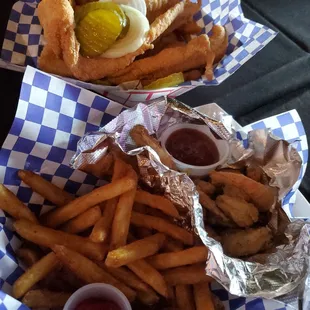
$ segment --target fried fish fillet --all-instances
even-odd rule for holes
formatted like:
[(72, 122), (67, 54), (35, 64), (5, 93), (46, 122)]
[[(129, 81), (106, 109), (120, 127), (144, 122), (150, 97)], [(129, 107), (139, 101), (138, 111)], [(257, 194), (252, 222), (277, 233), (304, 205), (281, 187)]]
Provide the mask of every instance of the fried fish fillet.
[(268, 248), (272, 239), (272, 235), (270, 230), (265, 227), (261, 227), (261, 228), (236, 231), (227, 233), (222, 236), (221, 240), (224, 251), (227, 255), (234, 257), (240, 257), (249, 255), (253, 255), (264, 250)]
[(68, 0), (43, 0), (39, 3), (38, 10), (38, 16), (41, 24), (44, 30), (45, 37), (48, 43), (53, 50), (57, 58), (63, 59), (68, 68), (72, 72), (73, 76), (81, 80), (94, 80), (103, 78), (103, 77), (112, 75), (130, 65), (135, 59), (135, 57), (142, 54), (149, 49), (153, 48), (153, 43), (159, 36), (163, 34), (179, 15), (184, 11), (185, 3), (181, 2), (170, 8), (165, 13), (161, 15), (150, 25), (150, 29), (147, 35), (144, 43), (137, 51), (118, 58), (112, 59), (100, 57), (88, 58), (83, 56), (79, 53), (80, 49), (80, 45), (75, 35), (74, 26), (75, 28), (74, 12), (73, 8)]
[(221, 195), (216, 198), (216, 205), (222, 210), (224, 214), (230, 218), (240, 227), (249, 227), (258, 221), (258, 217), (259, 215), (258, 211), (253, 204), (247, 202), (242, 199), (225, 195)]
[(229, 185), (225, 185), (223, 189), (224, 194), (228, 196), (237, 198), (242, 199), (248, 202), (250, 201), (250, 199), (249, 195), (245, 193), (242, 189), (234, 186)]
[(234, 173), (230, 172), (223, 172), (215, 171), (210, 173), (211, 181), (212, 179), (212, 184), (217, 185), (231, 185), (241, 189), (250, 196), (251, 200), (260, 212), (265, 212), (269, 210), (274, 203), (276, 197), (274, 189), (268, 186), (266, 186), (247, 177), (241, 174)]
[(117, 85), (129, 81), (147, 79), (152, 80), (164, 77), (174, 73), (186, 71), (206, 65), (212, 68), (212, 64), (208, 59), (209, 55), (214, 56), (210, 48), (210, 43), (208, 37), (205, 35), (200, 35), (189, 42), (187, 45), (178, 47), (164, 49), (157, 55), (139, 60), (136, 61), (126, 68), (113, 76), (109, 77), (109, 81)]
[(226, 52), (228, 44), (228, 36), (226, 30), (223, 26), (219, 25), (215, 25), (212, 29), (212, 33), (209, 38), (210, 38), (210, 42), (211, 48), (215, 55), (214, 63), (215, 62), (216, 63), (220, 61), (224, 56)]
[(146, 0), (145, 3), (146, 3), (147, 11), (147, 17), (150, 23), (152, 23), (157, 17), (161, 15), (166, 11), (172, 7), (176, 4), (180, 2), (180, 0)]
[(145, 146), (149, 146), (157, 153), (161, 160), (161, 162), (171, 169), (175, 169), (175, 165), (171, 157), (161, 146), (157, 140), (150, 136), (148, 132), (144, 126), (140, 125), (136, 125), (131, 129), (130, 134), (131, 137), (134, 141), (139, 147)]
[(199, 201), (202, 206), (209, 212), (211, 218), (218, 218), (221, 223), (227, 223), (227, 226), (230, 226), (230, 220), (223, 212), (223, 211), (218, 208), (214, 200), (213, 200), (206, 194), (205, 194), (199, 186), (197, 186), (197, 190), (199, 194)]
[(62, 59), (57, 57), (49, 44), (47, 44), (43, 49), (38, 61), (38, 64), (41, 69), (47, 72), (52, 73), (66, 77), (73, 77), (72, 73), (68, 67)]

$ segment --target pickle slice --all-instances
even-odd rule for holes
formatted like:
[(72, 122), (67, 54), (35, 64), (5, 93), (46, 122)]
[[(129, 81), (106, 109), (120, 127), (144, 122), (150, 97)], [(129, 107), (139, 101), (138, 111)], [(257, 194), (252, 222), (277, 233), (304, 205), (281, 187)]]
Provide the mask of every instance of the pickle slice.
[(77, 7), (75, 10), (75, 20), (76, 24), (80, 24), (78, 23), (89, 13), (93, 11), (101, 9), (111, 11), (113, 11), (119, 15), (121, 19), (122, 26), (125, 28), (127, 23), (126, 15), (125, 14), (121, 7), (117, 4), (112, 2), (91, 2)]
[(166, 77), (162, 78), (159, 79), (143, 87), (147, 90), (152, 90), (156, 89), (165, 88), (176, 86), (184, 82), (184, 77), (182, 72), (178, 72), (180, 73), (174, 73)]
[(123, 28), (121, 21), (118, 14), (113, 11), (99, 9), (94, 11), (88, 12), (86, 16), (80, 21), (76, 28), (76, 35), (79, 42), (81, 46), (81, 52), (83, 56), (93, 57), (101, 55), (103, 53), (113, 45), (121, 33)]

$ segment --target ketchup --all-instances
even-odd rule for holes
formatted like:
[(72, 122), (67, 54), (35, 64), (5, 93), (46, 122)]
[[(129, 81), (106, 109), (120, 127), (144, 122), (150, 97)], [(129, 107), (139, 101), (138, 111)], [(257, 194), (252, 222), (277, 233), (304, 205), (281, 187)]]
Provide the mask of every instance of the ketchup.
[(118, 306), (114, 303), (113, 302), (95, 298), (89, 298), (80, 303), (74, 310), (121, 310), (119, 306)]
[(211, 165), (215, 163), (219, 160), (219, 153), (217, 148), (215, 144), (208, 136), (201, 132), (195, 129), (184, 128), (174, 131), (168, 138), (165, 145), (168, 152), (176, 159), (186, 164), (197, 166), (204, 166)]

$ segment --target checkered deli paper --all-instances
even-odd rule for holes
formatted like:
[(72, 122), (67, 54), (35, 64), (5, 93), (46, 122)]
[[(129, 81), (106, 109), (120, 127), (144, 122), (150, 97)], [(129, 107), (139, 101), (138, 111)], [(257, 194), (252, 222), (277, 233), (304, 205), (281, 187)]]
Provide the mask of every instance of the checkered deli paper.
[[(196, 14), (195, 19), (203, 29), (203, 33), (209, 33), (214, 24), (219, 24), (225, 26), (229, 40), (226, 56), (222, 60), (216, 67), (214, 73), (215, 78), (212, 81), (202, 80), (187, 82), (179, 87), (169, 88), (153, 91), (138, 90), (132, 91), (124, 91), (117, 87), (109, 87), (73, 80), (71, 82), (82, 87), (93, 90), (113, 100), (130, 106), (137, 102), (142, 102), (160, 97), (164, 95), (169, 95), (175, 97), (190, 90), (199, 85), (217, 85), (224, 81), (272, 40), (277, 35), (274, 31), (258, 23), (252, 21), (244, 17), (240, 3), (240, 0), (202, 0), (202, 10)], [(27, 65), (37, 66), (37, 61), (42, 49), (44, 42), (42, 31), (37, 15), (37, 7), (39, 0), (20, 0), (14, 4), (8, 23), (2, 49), (1, 57), (4, 62), (0, 62), (0, 65), (10, 69), (20, 70)]]
[[(19, 180), (17, 173), (19, 169), (32, 170), (63, 189), (73, 194), (82, 195), (90, 191), (95, 187), (102, 185), (102, 181), (95, 177), (70, 168), (69, 164), (76, 150), (78, 140), (87, 132), (95, 131), (108, 123), (125, 109), (123, 105), (109, 100), (100, 96), (31, 67), (27, 67), (22, 84), (17, 111), (10, 131), (0, 151), (0, 181), (34, 212), (39, 215), (42, 210), (46, 211), (52, 208), (51, 204), (40, 196)], [(13, 283), (23, 272), (23, 267), (15, 256), (15, 251), (21, 245), (21, 241), (12, 229), (12, 220), (0, 210), (0, 309), (6, 309), (11, 310), (28, 308), (10, 296)], [(305, 133), (297, 111), (294, 110), (260, 121), (243, 128), (243, 132), (256, 128), (270, 128), (283, 139), (291, 141), (300, 140), (295, 144), (303, 163), (298, 183), (287, 196), (284, 201), (284, 207), (288, 214), (293, 207), (294, 193), (305, 171), (308, 154), (308, 150)], [(276, 300), (267, 300), (259, 298), (247, 298), (233, 296), (216, 284), (212, 288), (215, 294), (221, 299), (227, 310), (286, 310), (291, 310), (295, 307)], [(215, 104), (212, 111), (216, 111)], [(240, 139), (243, 133), (239, 132)]]

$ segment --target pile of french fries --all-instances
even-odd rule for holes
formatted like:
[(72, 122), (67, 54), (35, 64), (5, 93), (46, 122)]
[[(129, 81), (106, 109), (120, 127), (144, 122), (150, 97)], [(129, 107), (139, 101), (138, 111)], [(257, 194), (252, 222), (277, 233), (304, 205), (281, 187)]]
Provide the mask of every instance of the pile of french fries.
[(118, 157), (114, 156), (111, 182), (77, 198), (57, 187), (40, 176), (30, 171), (21, 170), (18, 174), (22, 181), (36, 192), (55, 205), (54, 209), (37, 218), (17, 197), (4, 186), (0, 184), (0, 208), (14, 218), (14, 229), (26, 241), (17, 252), (17, 256), (27, 268), (24, 274), (17, 279), (13, 286), (13, 296), (19, 299), (30, 308), (54, 308), (63, 307), (66, 301), (74, 291), (85, 284), (94, 283), (108, 283), (122, 291), (133, 305), (142, 304), (148, 307), (164, 300), (165, 308), (184, 310), (209, 310), (222, 308), (208, 288), (212, 279), (205, 274), (205, 265), (208, 255), (208, 250), (194, 234), (175, 224), (174, 220), (180, 217), (179, 209), (170, 201), (162, 196), (138, 188), (138, 177), (133, 167)]

